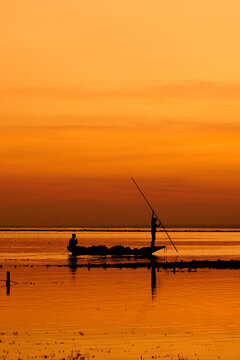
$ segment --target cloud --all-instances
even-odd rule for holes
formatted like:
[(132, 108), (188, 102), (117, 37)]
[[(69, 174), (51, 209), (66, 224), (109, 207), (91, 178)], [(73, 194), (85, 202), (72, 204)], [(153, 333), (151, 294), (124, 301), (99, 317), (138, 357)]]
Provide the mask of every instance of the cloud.
[(240, 84), (236, 83), (225, 83), (201, 81), (186, 81), (178, 83), (162, 84), (157, 85), (127, 88), (115, 88), (103, 89), (91, 88), (86, 86), (58, 87), (60, 88), (48, 87), (23, 87), (3, 89), (0, 90), (0, 96), (3, 97), (33, 97), (40, 98), (73, 100), (104, 98), (132, 98), (157, 99), (180, 98), (225, 98), (236, 99), (240, 98)]

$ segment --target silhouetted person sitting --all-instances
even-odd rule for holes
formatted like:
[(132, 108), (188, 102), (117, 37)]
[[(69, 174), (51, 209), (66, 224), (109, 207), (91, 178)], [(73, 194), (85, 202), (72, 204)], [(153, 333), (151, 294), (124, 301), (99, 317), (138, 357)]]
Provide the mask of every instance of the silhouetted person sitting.
[(77, 245), (78, 243), (78, 241), (76, 237), (76, 234), (72, 234), (72, 237), (69, 241), (68, 250), (74, 249)]
[(154, 212), (152, 213), (151, 224), (151, 232), (152, 238), (151, 247), (154, 247), (155, 245), (156, 234), (157, 228), (158, 226), (159, 228), (160, 224), (156, 222), (158, 221), (156, 217), (155, 216)]

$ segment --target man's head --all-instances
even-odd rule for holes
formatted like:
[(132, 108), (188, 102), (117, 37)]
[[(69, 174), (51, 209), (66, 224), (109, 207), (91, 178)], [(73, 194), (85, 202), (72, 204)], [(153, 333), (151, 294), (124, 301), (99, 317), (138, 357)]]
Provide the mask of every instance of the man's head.
[(76, 234), (74, 232), (72, 235), (72, 238), (76, 238)]

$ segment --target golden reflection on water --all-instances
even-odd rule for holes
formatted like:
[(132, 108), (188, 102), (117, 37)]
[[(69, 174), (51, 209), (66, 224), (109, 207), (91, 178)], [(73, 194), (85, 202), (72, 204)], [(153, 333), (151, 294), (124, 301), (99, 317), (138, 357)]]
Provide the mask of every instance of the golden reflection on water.
[[(65, 253), (69, 233), (48, 231), (19, 232), (13, 231), (0, 234), (0, 280), (6, 280), (6, 271), (11, 271), (11, 280), (18, 283), (7, 288), (4, 281), (0, 282), (0, 359), (39, 359), (44, 358), (63, 359), (75, 358), (78, 351), (86, 359), (116, 360), (164, 358), (169, 359), (200, 359), (204, 360), (217, 359), (236, 360), (240, 351), (240, 289), (239, 284), (240, 270), (165, 271), (149, 261), (148, 268), (131, 269), (79, 267), (82, 264), (97, 264), (127, 262), (146, 262), (146, 259), (97, 257), (84, 257), (74, 258)], [(197, 258), (239, 258), (240, 252), (239, 233), (190, 233), (173, 233), (174, 241), (179, 250), (179, 257), (168, 245), (168, 252), (159, 259), (174, 260)], [(112, 246), (120, 244), (133, 247), (149, 245), (149, 233), (124, 233), (84, 232), (78, 235), (80, 244), (86, 246), (101, 244)], [(158, 241), (162, 239), (162, 234), (158, 234)]]
[[(11, 267), (11, 279), (19, 283), (11, 288), (10, 296), (6, 296), (6, 288), (0, 288), (0, 314), (1, 318), (0, 357), (9, 352), (8, 358), (13, 359), (49, 355), (54, 353), (56, 358), (62, 358), (74, 350), (98, 359), (142, 359), (150, 359), (154, 356), (176, 359), (178, 354), (189, 359), (215, 359), (220, 358), (232, 360), (237, 358), (240, 348), (239, 344), (240, 324), (240, 303), (239, 270), (217, 270), (190, 272), (157, 270), (154, 265), (148, 269), (99, 269), (77, 268), (74, 262), (69, 267), (21, 266)], [(5, 278), (6, 266), (0, 269), (0, 279)]]
[[(66, 247), (71, 236), (71, 232), (66, 231), (37, 231), (2, 231), (0, 234), (0, 262), (9, 261), (17, 261), (23, 264), (30, 260), (36, 264), (40, 262), (43, 264), (68, 264), (68, 258), (66, 251)], [(170, 232), (173, 240), (179, 251), (177, 254), (163, 233), (158, 233), (156, 245), (166, 245), (167, 252), (162, 251), (158, 252), (161, 260), (167, 260), (196, 259), (209, 258), (216, 259), (220, 258), (225, 259), (240, 259), (240, 245), (239, 232), (232, 231), (228, 232), (197, 232), (186, 232), (182, 231), (178, 232)], [(149, 231), (143, 232), (135, 231), (137, 232), (117, 231), (112, 232), (104, 231), (85, 231), (77, 233), (79, 245), (84, 246), (101, 245), (105, 245), (109, 247), (121, 244), (125, 246), (130, 246), (131, 248), (149, 246), (151, 235)], [(93, 261), (92, 256), (90, 259), (82, 257), (80, 261), (84, 262)]]

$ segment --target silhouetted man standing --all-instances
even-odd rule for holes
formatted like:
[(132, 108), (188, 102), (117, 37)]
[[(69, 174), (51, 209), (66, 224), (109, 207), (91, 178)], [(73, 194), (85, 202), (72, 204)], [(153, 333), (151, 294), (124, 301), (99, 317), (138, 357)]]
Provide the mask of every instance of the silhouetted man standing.
[(151, 224), (151, 232), (152, 238), (151, 247), (154, 247), (155, 245), (156, 233), (157, 227), (161, 226), (160, 225), (160, 224), (156, 222), (158, 221), (157, 218), (155, 216), (154, 212), (152, 213)]

